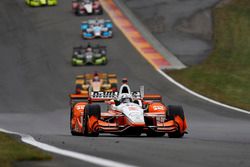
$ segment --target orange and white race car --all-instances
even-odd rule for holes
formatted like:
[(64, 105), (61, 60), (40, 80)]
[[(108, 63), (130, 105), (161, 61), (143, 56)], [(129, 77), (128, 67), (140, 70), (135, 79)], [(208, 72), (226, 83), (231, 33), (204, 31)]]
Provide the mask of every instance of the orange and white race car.
[[(171, 105), (167, 106), (162, 103), (162, 98), (160, 95), (148, 94), (144, 94), (144, 88), (140, 86), (140, 91), (136, 92), (131, 92), (130, 88), (126, 82), (120, 88), (119, 92), (90, 92), (89, 95), (70, 94), (71, 104), (70, 123), (71, 135), (97, 136), (101, 133), (109, 133), (124, 136), (128, 135), (131, 136), (140, 136), (143, 132), (148, 136), (164, 136), (167, 132), (169, 137), (178, 138), (182, 137), (186, 133), (187, 125), (183, 110), (181, 106), (175, 106)], [(105, 104), (109, 107), (105, 111), (101, 111), (101, 104)]]

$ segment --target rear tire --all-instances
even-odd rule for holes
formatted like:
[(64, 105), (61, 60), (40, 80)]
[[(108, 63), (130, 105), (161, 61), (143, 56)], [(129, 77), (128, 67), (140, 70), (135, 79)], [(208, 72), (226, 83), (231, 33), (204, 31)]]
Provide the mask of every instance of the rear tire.
[(82, 90), (82, 85), (80, 84), (76, 84), (75, 93), (77, 94), (81, 94), (81, 92), (83, 89)]
[[(184, 122), (185, 117), (184, 115), (183, 108), (180, 106), (169, 105), (168, 108), (168, 113), (167, 117), (171, 120), (174, 120), (175, 116), (177, 116), (177, 115), (181, 117)], [(178, 130), (174, 132), (168, 133), (169, 138), (180, 138), (184, 136), (184, 135), (185, 134), (180, 132), (180, 128), (178, 124)]]
[(107, 57), (105, 61), (103, 61), (102, 65), (106, 65), (108, 62)]
[(76, 16), (80, 16), (80, 9), (78, 8), (76, 9), (75, 10), (75, 14)]
[(102, 7), (98, 13), (98, 15), (102, 15), (103, 14), (103, 10)]
[(72, 66), (77, 66), (77, 64), (76, 63), (72, 61), (71, 65), (72, 63)]
[[(91, 132), (89, 132), (88, 127), (88, 120), (91, 116), (95, 116), (99, 121), (100, 117), (101, 110), (99, 105), (94, 104), (90, 105), (91, 104), (87, 105), (86, 104), (85, 108), (82, 125), (83, 127), (83, 135), (86, 136), (90, 136), (95, 137), (99, 136), (99, 131)], [(96, 123), (98, 123), (97, 121)]]

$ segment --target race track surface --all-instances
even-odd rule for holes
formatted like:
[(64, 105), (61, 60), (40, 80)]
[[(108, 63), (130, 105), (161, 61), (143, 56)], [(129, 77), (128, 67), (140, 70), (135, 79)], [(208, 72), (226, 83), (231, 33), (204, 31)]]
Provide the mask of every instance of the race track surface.
[[(40, 141), (66, 149), (109, 159), (128, 164), (140, 166), (188, 166), (192, 167), (209, 166), (250, 166), (250, 130), (249, 115), (236, 112), (209, 103), (184, 92), (157, 73), (136, 51), (116, 27), (114, 31), (114, 39), (96, 40), (92, 42), (108, 45), (109, 64), (105, 66), (71, 67), (70, 61), (73, 46), (88, 43), (80, 38), (80, 22), (87, 17), (75, 17), (71, 12), (71, 2), (67, 0), (60, 0), (58, 6), (54, 7), (31, 8), (26, 6), (22, 0), (2, 0), (0, 4), (0, 77), (0, 127), (10, 130), (30, 134)], [(163, 94), (165, 104), (183, 104), (189, 127), (189, 133), (181, 139), (171, 139), (166, 136), (158, 138), (140, 137), (118, 137), (111, 135), (102, 135), (98, 138), (84, 137), (72, 137), (69, 130), (69, 116), (68, 95), (73, 89), (75, 75), (93, 71), (114, 72), (121, 78), (128, 77), (133, 89), (139, 89), (139, 85), (144, 85), (146, 92)], [(32, 166), (95, 166), (89, 163), (55, 155), (55, 159), (50, 162), (39, 163), (27, 162)], [(21, 162), (20, 166), (27, 166)], [(100, 17), (109, 18), (105, 15)]]

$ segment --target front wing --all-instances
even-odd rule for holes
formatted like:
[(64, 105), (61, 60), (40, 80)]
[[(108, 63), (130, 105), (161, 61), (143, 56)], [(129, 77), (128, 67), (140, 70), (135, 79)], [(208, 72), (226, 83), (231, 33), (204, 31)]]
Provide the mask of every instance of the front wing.
[(161, 132), (167, 133), (174, 132), (178, 130), (178, 126), (176, 122), (173, 120), (165, 120), (165, 116), (161, 115), (149, 116), (145, 115), (145, 124), (134, 124), (129, 121), (126, 116), (122, 115), (111, 115), (108, 113), (102, 113), (102, 117), (101, 118), (98, 122), (99, 128), (99, 132), (104, 133), (123, 133), (129, 130), (137, 129), (141, 129), (143, 133), (147, 133), (148, 131)]

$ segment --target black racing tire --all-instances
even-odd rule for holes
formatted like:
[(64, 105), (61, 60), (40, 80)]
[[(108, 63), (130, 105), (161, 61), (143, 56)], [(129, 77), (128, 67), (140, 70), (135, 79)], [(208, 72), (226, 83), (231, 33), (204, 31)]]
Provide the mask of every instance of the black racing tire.
[(76, 63), (72, 61), (71, 65), (72, 63), (72, 67), (73, 65), (74, 67), (78, 65)]
[(108, 59), (106, 57), (106, 59), (102, 64), (102, 65), (106, 65), (108, 63)]
[[(182, 106), (178, 106), (170, 105), (168, 107), (168, 112), (166, 116), (171, 120), (174, 120), (174, 117), (177, 115), (181, 117), (184, 122), (185, 117), (184, 114), (184, 112)], [(168, 133), (169, 138), (180, 138), (184, 136), (184, 133), (181, 133), (179, 129), (180, 129), (178, 126), (178, 130), (174, 132)]]
[(97, 137), (99, 136), (99, 132), (89, 132), (87, 126), (88, 128), (88, 118), (91, 116), (95, 116), (98, 120), (100, 119), (101, 111), (100, 105), (94, 104), (89, 104), (85, 106), (84, 116), (82, 124), (83, 128), (83, 134), (84, 136)]
[(79, 94), (82, 93), (77, 91), (78, 89), (83, 90), (82, 88), (82, 84), (76, 84), (75, 89), (75, 93), (77, 94)]
[(77, 17), (78, 13), (77, 9), (75, 9), (74, 13)]
[(72, 129), (71, 122), (73, 117), (73, 113), (71, 110), (70, 115), (70, 129), (72, 136), (82, 136), (82, 133), (76, 132)]
[(26, 3), (26, 4), (31, 7), (35, 7), (33, 6), (31, 6), (31, 0), (28, 1), (30, 2)]
[(80, 9), (78, 7), (75, 11), (75, 15), (77, 16), (81, 16), (80, 11)]
[(112, 30), (112, 35), (110, 37), (111, 39), (114, 38), (114, 35)]
[(101, 15), (103, 14), (103, 10), (102, 7), (98, 13), (96, 14)]

